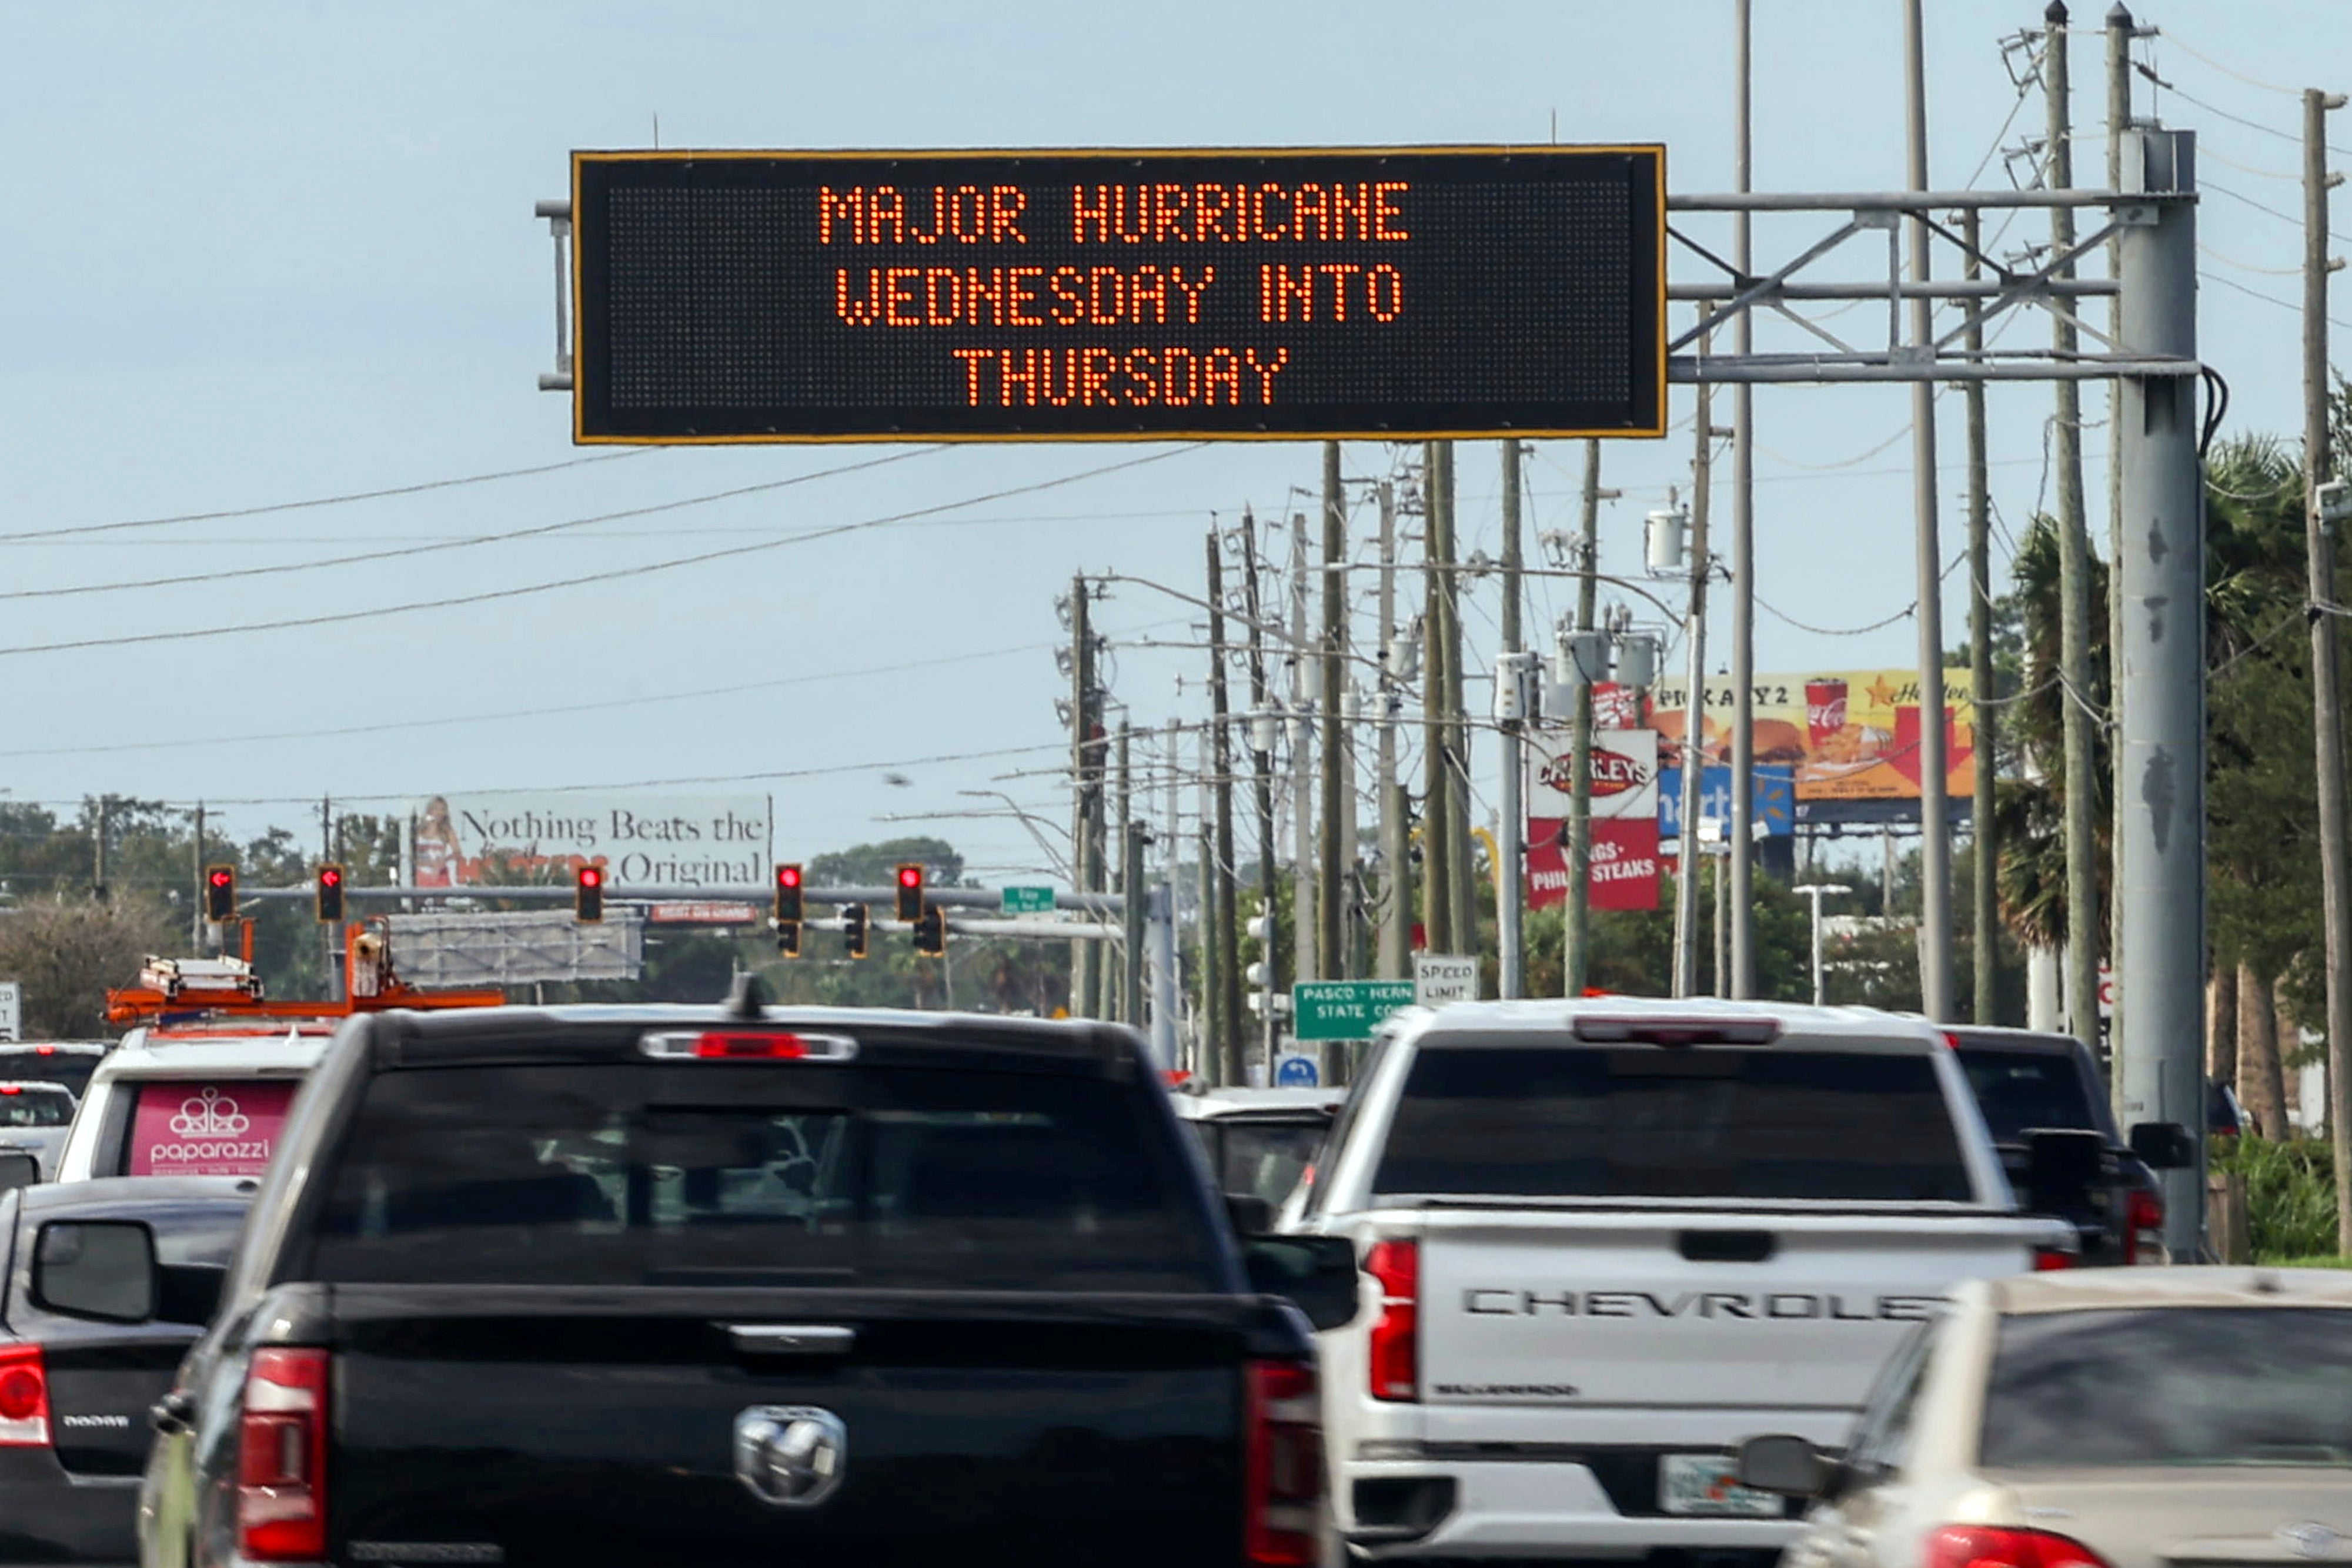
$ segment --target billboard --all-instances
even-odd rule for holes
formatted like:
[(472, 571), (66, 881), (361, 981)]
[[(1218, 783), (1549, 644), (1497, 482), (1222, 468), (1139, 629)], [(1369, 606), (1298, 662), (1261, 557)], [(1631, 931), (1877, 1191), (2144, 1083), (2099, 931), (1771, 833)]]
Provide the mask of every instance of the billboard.
[(580, 864), (601, 863), (618, 884), (689, 887), (766, 885), (771, 876), (770, 801), (763, 796), (589, 796), (566, 793), (504, 792), (434, 796), (413, 803), (410, 817), (410, 885), (454, 887), (566, 876)]
[[(1795, 824), (1793, 769), (1786, 765), (1759, 766), (1752, 773), (1755, 820), (1770, 838), (1793, 836)], [(1699, 818), (1703, 832), (1727, 831), (1732, 813), (1732, 770), (1727, 767), (1708, 766), (1700, 772)], [(1681, 776), (1678, 770), (1660, 787), (1658, 817), (1660, 831), (1671, 852), (1677, 852), (1681, 828)], [(1714, 831), (1705, 828), (1711, 821), (1718, 825)]]
[[(1795, 800), (1801, 803), (1916, 800), (1920, 790), (1921, 712), (1916, 671), (1865, 670), (1759, 675), (1754, 687), (1754, 760), (1759, 767), (1786, 765), (1793, 770)], [(1969, 669), (1946, 669), (1947, 788), (1952, 797), (1965, 800), (1974, 789), (1976, 714)], [(1653, 687), (1641, 722), (1660, 735), (1663, 767), (1678, 768), (1686, 714), (1686, 679), (1673, 676)], [(1701, 746), (1709, 766), (1728, 766), (1731, 747), (1732, 683), (1720, 675), (1706, 683)], [(1601, 702), (1625, 700), (1613, 693)]]
[[(1633, 728), (1594, 732), (1591, 809), (1591, 847), (1587, 883), (1590, 907), (1596, 910), (1655, 909), (1659, 894), (1659, 737), (1654, 730)], [(1538, 727), (1527, 734), (1524, 797), (1527, 810), (1528, 896), (1530, 908), (1543, 908), (1567, 900), (1570, 871), (1568, 833), (1571, 798), (1572, 730)]]
[(1405, 438), (1662, 434), (1665, 403), (1664, 148), (1538, 146), (1372, 149), (574, 152), (572, 162), (574, 439), (583, 443)]

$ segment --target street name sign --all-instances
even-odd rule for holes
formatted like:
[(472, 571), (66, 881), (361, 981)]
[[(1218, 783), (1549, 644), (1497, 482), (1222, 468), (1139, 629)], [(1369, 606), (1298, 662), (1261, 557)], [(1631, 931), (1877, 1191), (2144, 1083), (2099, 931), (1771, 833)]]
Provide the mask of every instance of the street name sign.
[(1056, 908), (1056, 894), (1053, 888), (1045, 886), (1007, 886), (1001, 891), (1001, 912), (1007, 915), (1053, 914)]
[(1439, 1007), (1451, 1002), (1477, 999), (1479, 984), (1478, 962), (1475, 956), (1418, 953), (1413, 956), (1413, 1000), (1422, 1006)]
[(1665, 415), (1664, 148), (1653, 146), (971, 152), (576, 152), (572, 159), (574, 435), (581, 444), (1484, 437), (1662, 435)]
[(1380, 980), (1300, 981), (1292, 986), (1294, 1035), (1299, 1041), (1370, 1040), (1391, 1013), (1415, 1002), (1413, 982)]

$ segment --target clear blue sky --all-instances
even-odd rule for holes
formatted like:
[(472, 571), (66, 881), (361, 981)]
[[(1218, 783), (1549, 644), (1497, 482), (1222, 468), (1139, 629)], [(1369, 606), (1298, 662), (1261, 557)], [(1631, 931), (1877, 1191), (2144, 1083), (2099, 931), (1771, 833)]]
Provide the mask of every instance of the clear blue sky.
[[(259, 506), (572, 460), (566, 400), (533, 390), (551, 351), (550, 250), (530, 203), (562, 192), (571, 148), (665, 145), (781, 147), (1482, 141), (1660, 140), (1680, 192), (1729, 184), (1729, 0), (1428, 5), (1270, 4), (814, 6), (753, 0), (732, 4), (1, 3), (0, 137), (17, 151), (0, 175), (0, 534)], [(1146, 449), (976, 447), (544, 538), (236, 580), (0, 601), (0, 783), (19, 799), (71, 801), (89, 791), (229, 801), (234, 831), (302, 821), (299, 800), (847, 768), (740, 786), (776, 794), (780, 851), (813, 852), (897, 831), (879, 816), (971, 809), (956, 792), (1048, 759), (901, 760), (1056, 743), (1054, 600), (1076, 570), (1120, 570), (1195, 590), (1208, 517), (1276, 508), (1318, 472), (1311, 447), (1215, 447), (895, 528), (487, 606), (146, 646), (11, 655), (23, 645), (336, 612), (568, 578), (1080, 475)], [(874, 451), (673, 450), (365, 503), (0, 546), (0, 593), (299, 562), (555, 522), (833, 468)], [(1799, 622), (1847, 628), (1896, 612), (1913, 598), (1905, 392), (1776, 389), (1759, 396), (1762, 597)], [(1765, 189), (1868, 189), (1901, 182), (1898, 0), (1759, 0), (1756, 177)], [(2182, 3), (2142, 16), (2177, 33), (2151, 46), (2159, 75), (2215, 110), (2291, 132), (2294, 100), (2225, 72), (2299, 88), (2311, 66), (2352, 75), (2352, 14), (2337, 0)], [(2294, 299), (2298, 234), (2294, 146), (2166, 92), (2156, 110), (2205, 134), (2204, 269), (2242, 287)], [(2017, 100), (1996, 42), (2041, 18), (2037, 5), (1934, 0), (1929, 39), (1934, 183), (1958, 185), (1979, 168)], [(2233, 385), (2233, 430), (2299, 428), (2295, 314), (2212, 283), (2202, 296), (2203, 350)], [(1688, 441), (1611, 445), (1604, 564), (1635, 562), (1641, 513), (1687, 476)], [(2045, 388), (1995, 392), (1996, 502), (2012, 528), (2037, 504)], [(1868, 666), (1913, 657), (1908, 622), (1864, 637), (1815, 636), (1761, 615), (1759, 667)], [(1198, 657), (1136, 649), (1118, 655), (1118, 692), (1140, 723), (1199, 711)], [(991, 868), (1034, 863), (1027, 835), (1007, 821), (944, 820), (940, 829)], [(1494, 449), (1461, 454), (1466, 542), (1496, 548)], [(1102, 610), (1114, 635), (1186, 636), (1182, 607), (1129, 589)], [(1580, 454), (1560, 444), (1533, 464), (1535, 527), (1563, 526)], [(1947, 538), (1960, 542), (1958, 399), (1943, 402)], [(2097, 38), (2076, 42), (2077, 117), (2103, 118)], [(564, 714), (541, 710), (789, 678), (806, 684)], [(1811, 219), (1759, 225), (1759, 256), (1788, 255), (1822, 227)], [(1038, 778), (1000, 786), (1059, 819), (1057, 790)], [(311, 740), (254, 737), (424, 720), (427, 726)], [(1465, 620), (1482, 655), (1492, 641), (1491, 590)], [(1351, 474), (1386, 467), (1369, 445), (1349, 453)], [(2034, 96), (2006, 139), (2040, 126)], [(847, 674), (918, 660), (920, 673)]]

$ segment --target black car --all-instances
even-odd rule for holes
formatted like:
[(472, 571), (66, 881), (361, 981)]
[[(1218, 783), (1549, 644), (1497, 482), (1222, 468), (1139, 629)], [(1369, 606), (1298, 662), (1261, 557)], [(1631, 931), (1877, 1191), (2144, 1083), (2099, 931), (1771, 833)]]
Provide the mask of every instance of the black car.
[(169, 1388), (176, 1365), (208, 1318), (258, 1182), (250, 1177), (104, 1179), (23, 1188), (0, 1196), (0, 1233), (9, 1244), (0, 1345), (0, 1563), (131, 1563), (137, 1560), (137, 1490), (152, 1437), (149, 1409)]
[(2066, 1035), (1997, 1028), (1963, 1028), (1947, 1031), (2013, 1183), (2025, 1194), (2032, 1185), (2035, 1155), (2032, 1134), (2049, 1132), (2084, 1134), (2089, 1197), (2079, 1212), (2065, 1205), (2081, 1235), (2083, 1266), (2168, 1262), (2162, 1241), (2165, 1208), (2161, 1185), (2145, 1152), (2177, 1166), (2194, 1158), (2186, 1130), (2164, 1123), (2136, 1126), (2129, 1143), (2120, 1135), (2093, 1053), (2084, 1042)]

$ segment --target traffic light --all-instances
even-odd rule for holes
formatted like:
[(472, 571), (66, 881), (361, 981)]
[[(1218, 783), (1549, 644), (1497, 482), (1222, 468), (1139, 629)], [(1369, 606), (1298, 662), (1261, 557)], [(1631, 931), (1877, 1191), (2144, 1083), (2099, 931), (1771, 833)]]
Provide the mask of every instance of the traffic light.
[(205, 905), (206, 921), (215, 925), (226, 924), (236, 919), (236, 871), (232, 865), (215, 864), (207, 867), (205, 875)]
[(897, 918), (903, 923), (913, 923), (921, 918), (925, 908), (924, 887), (924, 867), (919, 863), (905, 863), (898, 866), (896, 876)]
[(943, 912), (937, 905), (926, 904), (914, 925), (915, 947), (919, 955), (934, 957), (944, 957), (946, 949), (946, 928)]
[(315, 876), (315, 905), (317, 921), (339, 925), (344, 919), (344, 894), (345, 868), (341, 863), (327, 862), (318, 866)]
[(604, 917), (604, 869), (597, 865), (581, 865), (576, 872), (575, 904), (575, 920), (583, 923), (601, 923)]
[(803, 867), (798, 863), (777, 863), (774, 867), (774, 918), (780, 924), (797, 924), (803, 919)]
[(802, 923), (797, 920), (779, 920), (776, 925), (777, 952), (781, 957), (796, 958), (802, 956)]
[(845, 950), (851, 959), (865, 959), (868, 955), (868, 939), (870, 915), (868, 906), (861, 903), (846, 904), (842, 913)]

